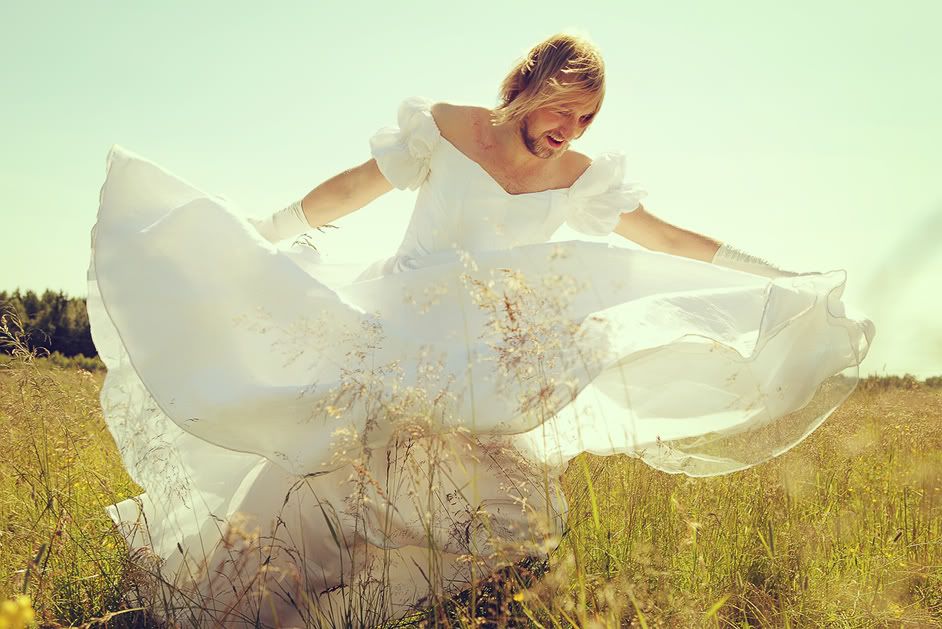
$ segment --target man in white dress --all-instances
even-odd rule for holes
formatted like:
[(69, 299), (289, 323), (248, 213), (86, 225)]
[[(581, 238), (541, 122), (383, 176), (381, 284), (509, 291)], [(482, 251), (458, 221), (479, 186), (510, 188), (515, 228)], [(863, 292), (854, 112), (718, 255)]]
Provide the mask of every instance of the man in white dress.
[[(508, 193), (517, 194), (570, 186), (591, 165), (591, 158), (570, 148), (572, 143), (584, 134), (600, 111), (605, 91), (604, 63), (597, 47), (582, 37), (559, 33), (534, 46), (510, 71), (501, 85), (501, 104), (493, 110), (482, 107), (457, 105), (441, 102), (432, 106), (432, 115), (443, 136), (484, 170)], [(382, 173), (374, 158), (324, 181), (300, 200), (262, 220), (250, 219), (262, 235), (273, 243), (320, 227), (363, 207), (395, 187)], [(626, 208), (613, 232), (646, 248), (708, 262), (769, 277), (794, 275), (715, 239), (667, 223), (651, 214), (640, 204), (635, 208)]]
[[(501, 87), (501, 103), (494, 109), (439, 102), (431, 106), (431, 115), (441, 136), (480, 168), (509, 195), (519, 195), (571, 187), (593, 162), (589, 157), (570, 148), (592, 124), (601, 107), (605, 90), (604, 64), (596, 47), (581, 37), (558, 33), (535, 46), (506, 76)], [(262, 220), (249, 219), (263, 237), (272, 242), (280, 241), (329, 223), (363, 207), (396, 187), (383, 173), (374, 157), (321, 183), (300, 200)], [(624, 210), (613, 232), (649, 249), (709, 262), (770, 277), (793, 275), (718, 241), (664, 222), (639, 205)], [(416, 545), (398, 562), (404, 574), (387, 573), (386, 578), (399, 583), (402, 591), (395, 593), (396, 583), (391, 583), (394, 609), (404, 610), (415, 598), (415, 590), (407, 585), (423, 578), (425, 573), (407, 569), (427, 562), (428, 549)], [(520, 543), (519, 532), (528, 525), (520, 508), (491, 498), (488, 528), (501, 539)], [(541, 499), (535, 493), (525, 496), (533, 512), (552, 511), (546, 507), (555, 499)], [(467, 522), (467, 546), (492, 549), (487, 540), (474, 538), (470, 518)], [(459, 554), (445, 544), (437, 549), (443, 555), (452, 554), (452, 566), (460, 565)], [(500, 458), (514, 467), (513, 454), (489, 452), (489, 456)], [(473, 481), (469, 478), (455, 478), (447, 475), (447, 482), (459, 487)], [(497, 475), (483, 483), (497, 488), (508, 483)], [(551, 532), (560, 533), (561, 523), (544, 522)], [(445, 580), (457, 578), (455, 574), (441, 574)], [(479, 446), (468, 441), (469, 453)], [(431, 458), (413, 454), (427, 463)], [(415, 513), (416, 523), (422, 514)]]

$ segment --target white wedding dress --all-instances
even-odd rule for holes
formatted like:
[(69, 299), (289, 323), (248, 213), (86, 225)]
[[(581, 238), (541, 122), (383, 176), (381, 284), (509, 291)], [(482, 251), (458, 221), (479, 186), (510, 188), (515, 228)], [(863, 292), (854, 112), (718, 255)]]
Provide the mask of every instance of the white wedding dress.
[(742, 470), (786, 451), (812, 432), (850, 393), (875, 330), (869, 320), (845, 311), (843, 270), (773, 280), (681, 257), (587, 242), (546, 242), (562, 223), (592, 236), (609, 234), (621, 213), (635, 208), (644, 192), (624, 180), (624, 156), (602, 153), (570, 188), (510, 195), (481, 167), (439, 134), (426, 99), (408, 98), (399, 106), (398, 126), (381, 129), (369, 141), (383, 175), (400, 189), (418, 190), (414, 213), (397, 255), (368, 267), (354, 282), (332, 283), (328, 266), (307, 246), (278, 249), (265, 241), (230, 203), (117, 146), (111, 147), (92, 243), (88, 306), (94, 341), (109, 371), (101, 395), (103, 411), (130, 475), (147, 493), (109, 508), (135, 552), (151, 557), (164, 581), (156, 606), (185, 625), (306, 625), (366, 622), (401, 614), (430, 593), (453, 593), (494, 567), (551, 549), (565, 530), (566, 503), (557, 481), (571, 459), (582, 452), (632, 455), (665, 472), (704, 476)]

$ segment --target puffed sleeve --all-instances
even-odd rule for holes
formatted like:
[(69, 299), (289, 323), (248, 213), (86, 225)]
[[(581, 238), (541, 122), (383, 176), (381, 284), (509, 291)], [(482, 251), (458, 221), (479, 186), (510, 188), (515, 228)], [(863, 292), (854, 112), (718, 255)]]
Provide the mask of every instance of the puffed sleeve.
[(389, 182), (399, 189), (417, 190), (428, 176), (431, 153), (442, 137), (431, 115), (431, 101), (421, 97), (409, 97), (400, 104), (398, 111), (398, 127), (382, 127), (370, 139), (371, 152), (380, 170)]
[(647, 192), (636, 183), (624, 181), (625, 157), (623, 153), (611, 152), (596, 157), (583, 174), (568, 190), (569, 202), (566, 223), (570, 228), (591, 236), (605, 236), (610, 234), (617, 224), (622, 213), (629, 212), (637, 208), (641, 199), (647, 196)]

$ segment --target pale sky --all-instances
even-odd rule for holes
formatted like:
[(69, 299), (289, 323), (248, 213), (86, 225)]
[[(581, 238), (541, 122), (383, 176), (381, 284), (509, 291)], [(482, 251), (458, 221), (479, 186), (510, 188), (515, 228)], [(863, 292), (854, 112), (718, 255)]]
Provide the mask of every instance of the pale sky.
[[(871, 316), (878, 334), (860, 373), (942, 374), (942, 72), (942, 4), (934, 0), (747, 3), (731, 0), (692, 2), (411, 2), (187, 2), (165, 0), (153, 3), (83, 2), (6, 3), (1, 10), (0, 180), (3, 246), (0, 256), (0, 290), (53, 288), (84, 296), (89, 244), (108, 148), (116, 143), (159, 164), (209, 193), (225, 195), (248, 215), (262, 216), (289, 204), (324, 180), (370, 158), (368, 139), (379, 127), (396, 124), (396, 105), (408, 95), (493, 107), (501, 77), (532, 45), (559, 30), (577, 30), (599, 45), (607, 65), (607, 97), (594, 126), (572, 147), (591, 156), (610, 149), (628, 154), (629, 178), (647, 188), (646, 208), (667, 221), (718, 238), (793, 270), (848, 270), (845, 302)], [(406, 225), (416, 193), (394, 191), (336, 224), (341, 228), (321, 237), (319, 247), (331, 261), (367, 261), (393, 252)], [(583, 237), (561, 229), (556, 239)], [(633, 246), (615, 235), (610, 242)]]

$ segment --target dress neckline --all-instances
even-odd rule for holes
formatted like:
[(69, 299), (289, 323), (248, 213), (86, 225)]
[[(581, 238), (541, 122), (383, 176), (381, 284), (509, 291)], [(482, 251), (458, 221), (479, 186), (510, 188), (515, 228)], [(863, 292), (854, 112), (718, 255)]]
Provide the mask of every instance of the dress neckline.
[(513, 197), (520, 197), (537, 195), (565, 191), (570, 188), (556, 188), (537, 191), (518, 193), (513, 193), (509, 192), (479, 163), (471, 158), (459, 149), (451, 142), (443, 136), (440, 136), (442, 141), (450, 147), (455, 152), (473, 165), (505, 195)]
[(431, 113), (431, 108), (429, 107), (428, 112), (429, 118), (432, 122), (437, 132), (440, 139), (456, 153), (474, 166), (504, 194), (509, 197), (521, 197), (532, 196), (550, 193), (563, 192), (567, 192), (581, 180), (592, 167), (594, 159), (589, 165), (569, 187), (555, 188), (538, 191), (518, 193), (513, 193), (509, 192), (479, 163), (463, 152), (443, 135), (440, 130)]

